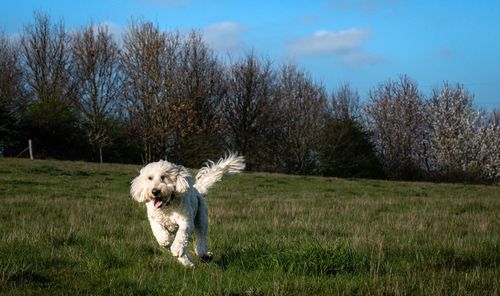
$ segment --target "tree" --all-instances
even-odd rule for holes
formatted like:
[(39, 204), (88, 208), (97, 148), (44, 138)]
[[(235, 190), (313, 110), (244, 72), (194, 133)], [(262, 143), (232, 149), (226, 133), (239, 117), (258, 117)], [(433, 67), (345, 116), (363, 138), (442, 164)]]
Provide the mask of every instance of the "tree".
[(486, 119), (486, 123), (481, 127), (478, 133), (480, 141), (479, 150), (477, 154), (478, 156), (478, 163), (480, 170), (482, 180), (491, 183), (500, 184), (500, 124), (498, 114), (495, 110), (490, 113), (488, 118)]
[(496, 108), (492, 110), (490, 114), (489, 120), (493, 122), (498, 125), (500, 125), (500, 108)]
[(22, 124), (28, 136), (33, 138), (39, 155), (66, 158), (75, 157), (80, 153), (79, 149), (71, 149), (71, 147), (79, 147), (80, 143), (77, 117), (72, 107), (75, 90), (70, 74), (69, 53), (68, 49), (69, 39), (62, 22), (56, 25), (52, 25), (48, 16), (37, 12), (35, 16), (35, 24), (26, 26), (21, 39), (21, 49), (23, 65), (25, 71), (25, 83), (29, 100), (22, 116)]
[(325, 118), (325, 123), (321, 131), (319, 145), (319, 152), (321, 167), (321, 174), (329, 176), (348, 177), (357, 177), (372, 178), (381, 176), (379, 161), (375, 153), (375, 147), (370, 141), (370, 137), (369, 132), (365, 131), (361, 123), (361, 108), (359, 104), (359, 96), (357, 91), (352, 90), (348, 84), (344, 84), (336, 91), (331, 94), (331, 104), (329, 112)]
[(442, 88), (434, 90), (430, 103), (429, 109), (430, 119), (430, 136), (431, 158), (430, 156), (431, 171), (452, 181), (472, 179), (477, 178), (479, 169), (478, 156), (480, 141), (478, 132), (481, 125), (481, 118), (480, 113), (475, 110), (473, 106), (473, 96), (466, 91), (461, 84), (453, 88), (446, 82)]
[(22, 84), (23, 77), (21, 68), (19, 62), (19, 45), (8, 39), (8, 37), (0, 33), (0, 155), (15, 155), (13, 150), (16, 144), (16, 138), (18, 138), (17, 123), (19, 119), (16, 115), (23, 102), (24, 96), (24, 90)]
[(171, 136), (169, 144), (169, 157), (176, 161), (192, 167), (197, 167), (203, 162), (218, 155), (222, 149), (220, 129), (221, 116), (219, 111), (220, 103), (225, 91), (225, 86), (222, 67), (214, 54), (202, 40), (202, 35), (196, 31), (191, 31), (182, 41), (179, 49), (177, 70), (175, 77), (175, 95), (169, 106), (171, 117), (170, 121), (171, 131)]
[(165, 158), (167, 154), (168, 136), (170, 131), (169, 126), (171, 115), (169, 111), (169, 103), (176, 86), (174, 77), (177, 69), (176, 63), (179, 44), (179, 38), (177, 34), (167, 35), (161, 32), (158, 27), (149, 22), (131, 23), (128, 30), (123, 39), (123, 48), (121, 54), (121, 68), (123, 72), (123, 92), (131, 134), (141, 140), (143, 162), (147, 163), (160, 158)]
[(355, 90), (353, 90), (349, 84), (346, 83), (341, 85), (337, 91), (332, 92), (331, 97), (331, 106), (330, 110), (331, 116), (337, 119), (349, 119), (357, 121), (361, 119), (361, 107), (359, 101), (359, 93)]
[(232, 64), (229, 69), (227, 84), (228, 89), (223, 102), (224, 125), (226, 129), (226, 135), (227, 145), (246, 156), (248, 169), (253, 170), (259, 169), (272, 170), (270, 166), (274, 161), (274, 154), (276, 154), (277, 140), (275, 129), (280, 126), (278, 120), (279, 104), (273, 94), (275, 76), (271, 68), (270, 62), (259, 58), (252, 51), (239, 61)]
[(117, 45), (112, 36), (108, 31), (107, 27), (98, 26), (96, 29), (92, 24), (82, 31), (78, 31), (74, 36), (71, 49), (73, 70), (72, 74), (77, 86), (77, 96), (74, 102), (83, 119), (83, 125), (88, 137), (89, 143), (99, 152), (99, 159), (102, 164), (103, 156), (102, 150), (105, 145), (109, 143), (110, 139), (111, 120), (116, 110), (121, 88), (118, 67), (119, 50)]
[(320, 132), (324, 124), (324, 119), (327, 112), (327, 97), (324, 87), (313, 82), (309, 75), (292, 64), (287, 64), (282, 66), (278, 75), (278, 83), (276, 89), (275, 95), (282, 105), (282, 125), (283, 139), (276, 150), (285, 172), (301, 174), (309, 174), (317, 172), (319, 162), (317, 149), (320, 137)]
[(424, 168), (424, 162), (426, 151), (426, 121), (424, 109), (426, 103), (418, 90), (417, 84), (405, 75), (401, 75), (397, 82), (389, 81), (379, 85), (369, 92), (369, 103), (366, 107), (366, 113), (368, 117), (368, 125), (377, 151), (387, 176), (393, 179), (413, 179), (418, 178)]

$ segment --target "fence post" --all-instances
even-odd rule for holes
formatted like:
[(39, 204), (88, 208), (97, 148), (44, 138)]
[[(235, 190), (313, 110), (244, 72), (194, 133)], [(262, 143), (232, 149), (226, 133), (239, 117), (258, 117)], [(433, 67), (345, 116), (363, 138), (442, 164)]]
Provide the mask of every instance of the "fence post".
[(29, 150), (30, 158), (31, 160), (35, 159), (33, 157), (32, 140), (30, 139), (29, 139)]

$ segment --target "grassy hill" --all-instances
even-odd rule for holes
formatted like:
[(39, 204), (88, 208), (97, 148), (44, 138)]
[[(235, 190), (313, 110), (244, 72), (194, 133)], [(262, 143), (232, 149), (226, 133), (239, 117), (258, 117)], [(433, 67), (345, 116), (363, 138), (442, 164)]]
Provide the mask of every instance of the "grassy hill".
[(10, 159), (0, 159), (0, 294), (25, 295), (33, 294), (56, 295), (60, 294), (179, 295), (332, 295), (341, 294), (428, 295), (447, 294), (470, 295), (499, 295), (500, 283), (500, 187), (339, 179), (256, 173), (246, 173), (218, 184), (207, 200), (210, 212), (210, 243), (216, 259), (210, 264), (199, 263), (195, 270), (184, 269), (167, 252), (158, 246), (150, 230), (144, 206), (133, 201), (128, 194), (130, 180), (137, 174), (138, 166)]

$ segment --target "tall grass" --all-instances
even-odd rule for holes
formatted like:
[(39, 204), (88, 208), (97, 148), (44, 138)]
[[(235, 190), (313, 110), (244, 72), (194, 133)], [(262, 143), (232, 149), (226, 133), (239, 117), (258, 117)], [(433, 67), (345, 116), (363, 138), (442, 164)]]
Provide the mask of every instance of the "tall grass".
[(144, 206), (134, 202), (128, 195), (130, 181), (139, 167), (122, 165), (101, 165), (78, 162), (38, 161), (0, 159), (0, 293), (11, 295), (45, 294), (50, 295), (66, 294), (173, 295), (334, 295), (338, 294), (383, 295), (498, 295), (500, 291), (500, 187), (359, 180), (247, 173), (217, 184), (207, 200), (210, 211), (210, 243), (216, 259), (210, 264), (199, 263), (195, 270), (184, 269), (164, 250), (157, 245), (149, 227)]

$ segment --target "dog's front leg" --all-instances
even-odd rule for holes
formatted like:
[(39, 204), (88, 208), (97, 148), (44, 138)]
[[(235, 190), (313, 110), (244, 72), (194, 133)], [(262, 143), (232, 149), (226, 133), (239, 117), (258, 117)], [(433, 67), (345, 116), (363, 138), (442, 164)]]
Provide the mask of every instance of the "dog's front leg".
[(182, 264), (187, 267), (195, 267), (191, 259), (188, 254), (188, 247), (189, 239), (193, 231), (193, 225), (188, 221), (182, 220), (177, 222), (178, 226), (178, 230), (176, 234), (175, 238), (172, 244), (171, 249), (172, 255), (178, 258), (178, 261)]
[(150, 219), (150, 223), (152, 231), (160, 246), (167, 248), (171, 246), (174, 239), (174, 234), (172, 233), (166, 228), (162, 226), (152, 219)]

